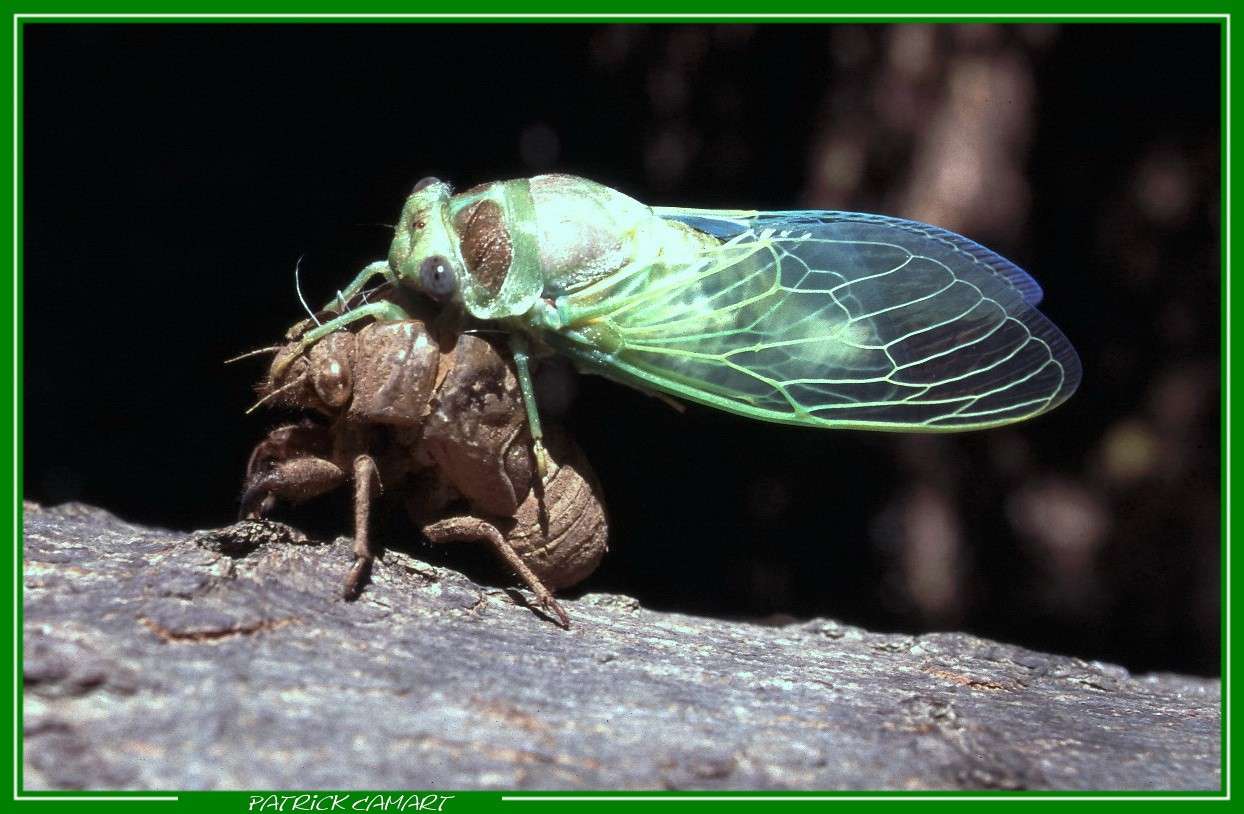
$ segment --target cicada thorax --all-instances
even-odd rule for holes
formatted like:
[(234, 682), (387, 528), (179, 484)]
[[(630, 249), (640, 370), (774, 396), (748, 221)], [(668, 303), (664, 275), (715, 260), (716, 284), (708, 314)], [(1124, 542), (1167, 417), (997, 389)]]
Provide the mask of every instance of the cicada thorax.
[(484, 198), (471, 203), (454, 214), (453, 223), (459, 242), (459, 249), (465, 269), (473, 282), (495, 297), (499, 294), (504, 283), (508, 276), (514, 255), (513, 243), (502, 205), (496, 199)]
[(407, 200), (388, 258), (399, 279), (439, 301), (456, 301), (474, 318), (534, 326), (531, 314), (561, 296), (586, 289), (631, 270), (658, 268), (668, 261), (678, 262), (704, 238), (655, 214), (651, 208), (609, 187), (569, 175), (547, 175), (477, 186), (453, 196), (442, 182), (422, 182)]
[(544, 175), (530, 179), (537, 231), (540, 236), (539, 254), (547, 297), (561, 295), (615, 274), (649, 254), (646, 244), (654, 228), (661, 228), (651, 208), (609, 187), (577, 177), (565, 175)]
[(486, 184), (451, 197), (449, 186), (439, 181), (421, 182), (407, 200), (390, 249), (389, 265), (401, 282), (442, 303), (457, 303), (476, 318), (492, 320), (526, 312), (541, 296), (543, 284), (541, 279), (530, 186), (526, 180)]

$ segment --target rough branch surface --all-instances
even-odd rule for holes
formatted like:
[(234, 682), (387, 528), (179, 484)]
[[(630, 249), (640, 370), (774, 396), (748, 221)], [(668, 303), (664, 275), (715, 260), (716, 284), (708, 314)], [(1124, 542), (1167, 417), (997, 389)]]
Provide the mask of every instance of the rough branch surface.
[(881, 635), (823, 620), (771, 627), (651, 612), (626, 597), (596, 594), (564, 603), (574, 627), (563, 632), (502, 592), (393, 551), (386, 555), (362, 600), (348, 605), (337, 597), (351, 557), (347, 540), (317, 545), (279, 524), (248, 523), (193, 535), (126, 524), (104, 511), (74, 504), (48, 510), (28, 503), (25, 510), (24, 777), (27, 789), (393, 788), (1004, 789), (1218, 789), (1220, 778), (1219, 682), (1165, 675), (1133, 677), (1120, 668), (1038, 653), (961, 634)]

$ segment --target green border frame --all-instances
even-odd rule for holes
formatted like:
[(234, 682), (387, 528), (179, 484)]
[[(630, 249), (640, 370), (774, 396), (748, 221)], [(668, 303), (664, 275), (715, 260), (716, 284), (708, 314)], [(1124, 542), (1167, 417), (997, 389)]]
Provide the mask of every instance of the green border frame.
[[(14, 679), (12, 700), (1, 713), (11, 735), (12, 805), (45, 813), (89, 807), (107, 810), (276, 811), (274, 807), (251, 806), (254, 792), (27, 792), (22, 789), (20, 634), (22, 627), (21, 583), (23, 460), (22, 384), (23, 379), (22, 178), (22, 26), (28, 22), (344, 22), (611, 22), (747, 21), (764, 22), (977, 22), (984, 21), (1218, 23), (1222, 45), (1222, 270), (1221, 327), (1222, 571), (1223, 787), (1217, 792), (1187, 793), (936, 792), (646, 793), (541, 793), (451, 792), (440, 811), (529, 810), (587, 805), (613, 810), (634, 806), (649, 810), (702, 809), (694, 803), (797, 806), (815, 802), (873, 806), (920, 802), (940, 808), (974, 802), (1024, 802), (1045, 807), (1073, 802), (1115, 801), (1184, 804), (1195, 801), (1231, 803), (1232, 755), (1231, 745), (1232, 567), (1231, 558), (1232, 374), (1235, 338), (1231, 331), (1232, 192), (1240, 181), (1232, 163), (1232, 104), (1238, 88), (1233, 61), (1232, 3), (1220, 1), (1172, 11), (1151, 3), (1100, 2), (1089, 13), (1075, 2), (1026, 3), (1022, 10), (997, 11), (1003, 3), (963, 0), (947, 13), (930, 0), (891, 0), (862, 13), (857, 7), (832, 10), (829, 3), (787, 0), (780, 11), (756, 12), (766, 4), (736, 0), (686, 0), (673, 12), (666, 1), (622, 0), (617, 10), (583, 13), (562, 0), (520, 10), (511, 2), (486, 1), (463, 11), (445, 3), (441, 10), (413, 11), (408, 2), (368, 2), (364, 8), (343, 13), (329, 0), (267, 2), (264, 12), (255, 12), (242, 3), (213, 0), (197, 3), (193, 11), (174, 11), (169, 2), (131, 1), (121, 13), (110, 9), (108, 2), (71, 1), (58, 3), (4, 2), (11, 22), (4, 63), (10, 72), (11, 121), (4, 137), (14, 159), (6, 172), (11, 191), (11, 285), (0, 286), (0, 309), (13, 316), (12, 333), (0, 331), (12, 375), (2, 380), (9, 392), (0, 405), (12, 427), (13, 554), (5, 568), (13, 612), (12, 626), (4, 626)], [(390, 804), (387, 811), (421, 810), (407, 799), (421, 792), (360, 792), (336, 793), (347, 798), (343, 810), (383, 811), (373, 795), (409, 795), (401, 804)], [(334, 798), (334, 792), (276, 792), (286, 801), (281, 811), (314, 810)], [(422, 810), (437, 810), (436, 800)]]

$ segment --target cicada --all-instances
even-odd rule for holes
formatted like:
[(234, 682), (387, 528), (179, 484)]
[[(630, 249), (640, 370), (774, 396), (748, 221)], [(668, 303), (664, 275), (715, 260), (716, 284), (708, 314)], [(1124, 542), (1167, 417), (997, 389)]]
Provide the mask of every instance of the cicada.
[(1081, 377), (1078, 357), (1063, 333), (1036, 309), (1043, 291), (1032, 277), (998, 254), (952, 231), (896, 217), (840, 211), (743, 211), (647, 206), (608, 186), (565, 174), (476, 185), (458, 194), (433, 177), (418, 182), (402, 209), (387, 261), (372, 263), (339, 294), (339, 316), (303, 336), (304, 347), (358, 318), (401, 319), (406, 315), (390, 301), (343, 308), (378, 278), (414, 289), (443, 305), (443, 312), (507, 332), (537, 450), (542, 436), (528, 367), (533, 354), (562, 353), (580, 368), (646, 391), (766, 421), (809, 427), (928, 432), (990, 428), (1027, 419), (1056, 407), (1074, 392)]

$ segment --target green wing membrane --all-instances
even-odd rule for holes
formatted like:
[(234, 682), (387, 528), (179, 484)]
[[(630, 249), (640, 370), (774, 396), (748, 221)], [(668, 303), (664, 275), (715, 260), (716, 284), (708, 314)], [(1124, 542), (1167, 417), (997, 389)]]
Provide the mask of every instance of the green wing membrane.
[(596, 286), (590, 324), (549, 340), (587, 368), (627, 383), (755, 418), (797, 425), (909, 431), (941, 431), (990, 427), (1022, 420), (1053, 408), (1073, 393), (1080, 379), (1079, 359), (1064, 335), (1034, 308), (1042, 293), (1033, 279), (1003, 258), (957, 234), (911, 221), (859, 213), (818, 211), (757, 213), (657, 208), (657, 214), (714, 237), (718, 244), (690, 263), (629, 270), (610, 283)]

